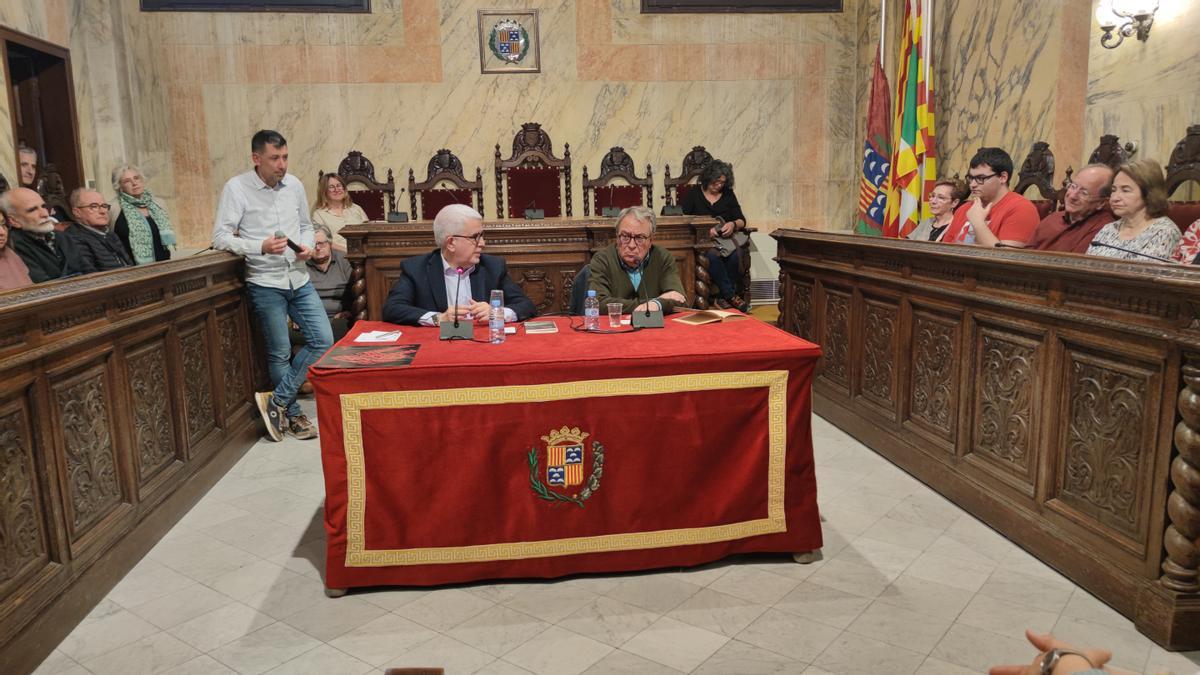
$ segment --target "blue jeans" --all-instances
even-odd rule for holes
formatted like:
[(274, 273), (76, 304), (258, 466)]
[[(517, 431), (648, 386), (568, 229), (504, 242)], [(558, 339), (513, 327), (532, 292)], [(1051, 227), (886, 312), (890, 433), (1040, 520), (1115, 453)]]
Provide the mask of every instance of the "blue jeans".
[[(308, 368), (333, 345), (333, 339), (329, 321), (321, 300), (310, 282), (297, 289), (278, 289), (247, 283), (246, 288), (254, 312), (260, 323), (267, 351), (268, 369), (275, 401), (286, 408), (286, 415), (290, 418), (303, 413), (296, 401), (297, 392), (306, 378)], [(289, 317), (298, 325), (307, 342), (292, 359), (288, 321)]]
[(727, 300), (732, 298), (736, 293), (736, 287), (741, 276), (740, 257), (740, 252), (736, 251), (728, 256), (722, 257), (714, 248), (706, 253), (709, 263), (708, 269), (710, 278), (717, 287), (720, 296)]

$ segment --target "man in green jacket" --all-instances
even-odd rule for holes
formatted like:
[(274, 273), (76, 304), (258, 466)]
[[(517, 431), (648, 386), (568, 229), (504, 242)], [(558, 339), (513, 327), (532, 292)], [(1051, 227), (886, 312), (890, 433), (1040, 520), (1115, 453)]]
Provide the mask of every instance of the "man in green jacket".
[(623, 209), (617, 217), (616, 240), (613, 246), (599, 251), (591, 258), (589, 289), (595, 290), (601, 309), (611, 302), (621, 302), (624, 313), (644, 310), (646, 302), (656, 299), (668, 313), (677, 305), (685, 305), (687, 301), (674, 258), (665, 248), (651, 244), (657, 223), (653, 211), (645, 207), (637, 206)]

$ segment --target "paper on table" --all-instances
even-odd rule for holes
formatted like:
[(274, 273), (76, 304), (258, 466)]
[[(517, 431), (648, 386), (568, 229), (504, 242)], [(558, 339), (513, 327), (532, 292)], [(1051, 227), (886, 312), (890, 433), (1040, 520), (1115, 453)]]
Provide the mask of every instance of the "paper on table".
[(366, 331), (357, 336), (354, 340), (355, 343), (388, 343), (395, 342), (401, 337), (401, 330), (393, 330), (391, 331)]

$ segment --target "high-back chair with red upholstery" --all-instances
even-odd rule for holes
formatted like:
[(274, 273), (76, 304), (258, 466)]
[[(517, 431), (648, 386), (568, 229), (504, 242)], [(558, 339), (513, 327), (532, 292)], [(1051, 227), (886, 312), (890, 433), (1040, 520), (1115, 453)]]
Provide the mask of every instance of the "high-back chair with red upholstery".
[[(1190, 125), (1187, 130), (1185, 137), (1176, 144), (1166, 168), (1166, 177), (1168, 197), (1172, 196), (1185, 184), (1189, 182), (1200, 184), (1200, 125)], [(1167, 215), (1183, 230), (1200, 219), (1200, 200), (1185, 200), (1177, 201), (1171, 200)]]
[(443, 207), (452, 204), (464, 204), (474, 207), (482, 216), (484, 212), (482, 175), (480, 168), (476, 168), (474, 181), (465, 180), (463, 165), (457, 156), (447, 149), (439, 149), (427, 164), (427, 177), (425, 181), (416, 183), (413, 169), (409, 169), (408, 190), (410, 197), (410, 212), (412, 220), (432, 220)]
[(1044, 218), (1060, 207), (1063, 194), (1053, 186), (1055, 166), (1054, 155), (1045, 141), (1036, 141), (1023, 163), (1018, 173), (1018, 181), (1013, 190), (1022, 196), (1031, 187), (1037, 187), (1040, 198), (1031, 200), (1037, 209), (1040, 217)]
[(379, 182), (376, 178), (374, 164), (359, 151), (351, 150), (338, 166), (337, 173), (353, 202), (361, 207), (370, 221), (385, 221), (388, 213), (396, 210), (395, 185), (392, 169), (388, 169), (386, 182)]
[(696, 182), (702, 169), (713, 161), (713, 156), (702, 146), (694, 146), (690, 152), (683, 158), (681, 174), (676, 178), (672, 178), (669, 164), (664, 167), (665, 206), (676, 206), (681, 204), (688, 190), (692, 189)]
[(508, 159), (502, 159), (499, 143), (495, 147), (495, 175), (498, 218), (524, 218), (527, 209), (541, 209), (546, 217), (572, 216), (570, 158), (569, 144), (564, 143), (564, 154), (561, 159), (554, 156), (550, 137), (538, 123), (522, 123), (522, 129), (514, 136), (512, 154)]
[(650, 164), (646, 166), (647, 173), (645, 178), (637, 178), (632, 157), (619, 146), (613, 146), (601, 161), (599, 176), (593, 180), (589, 180), (587, 166), (582, 167), (584, 215), (589, 216), (594, 208), (596, 215), (602, 215), (605, 208), (621, 209), (633, 206), (645, 206), (653, 210), (653, 189), (652, 170)]

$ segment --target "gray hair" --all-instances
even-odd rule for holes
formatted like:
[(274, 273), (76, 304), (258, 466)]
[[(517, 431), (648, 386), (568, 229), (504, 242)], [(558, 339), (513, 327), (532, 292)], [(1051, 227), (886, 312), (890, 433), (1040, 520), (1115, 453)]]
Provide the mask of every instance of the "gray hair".
[(68, 199), (70, 207), (75, 208), (81, 206), (82, 194), (86, 192), (93, 192), (92, 188), (79, 187), (72, 190)]
[(22, 144), (18, 149), (18, 154), (23, 154), (32, 155), (36, 163), (38, 158), (38, 154), (37, 150), (31, 147)]
[(482, 215), (472, 207), (464, 204), (450, 204), (441, 209), (434, 218), (433, 229), (436, 244), (440, 249), (450, 236), (460, 234), (464, 231), (469, 220), (482, 220)]
[(12, 202), (13, 190), (11, 189), (0, 193), (0, 210), (4, 215), (3, 220), (7, 226), (8, 214), (13, 213), (13, 206)]
[(619, 229), (621, 223), (628, 215), (640, 222), (649, 223), (651, 227), (651, 234), (656, 233), (656, 219), (654, 211), (644, 206), (632, 206), (627, 207), (620, 211), (616, 219), (616, 228)]
[(333, 238), (333, 234), (328, 226), (323, 224), (314, 224), (314, 233), (321, 233), (325, 235), (327, 241), (332, 242)]
[(121, 179), (124, 174), (131, 171), (145, 179), (145, 174), (137, 165), (131, 164), (122, 164), (113, 169), (111, 177), (113, 189), (118, 193), (122, 191), (120, 184)]

